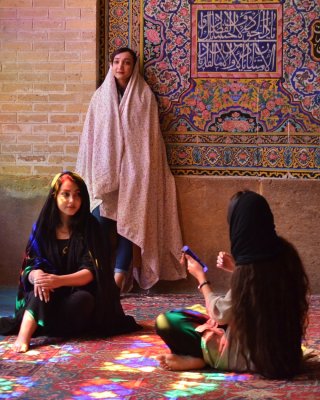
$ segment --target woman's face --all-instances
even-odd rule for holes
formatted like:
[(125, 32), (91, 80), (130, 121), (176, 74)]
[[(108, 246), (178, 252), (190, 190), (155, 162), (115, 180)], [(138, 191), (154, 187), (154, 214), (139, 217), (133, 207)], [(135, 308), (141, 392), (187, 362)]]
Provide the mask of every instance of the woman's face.
[(70, 179), (66, 179), (62, 184), (58, 192), (56, 200), (57, 206), (60, 212), (61, 221), (62, 220), (68, 219), (76, 214), (79, 210), (82, 202), (81, 197), (80, 190), (77, 184)]
[(134, 61), (132, 55), (128, 52), (123, 52), (121, 53), (116, 55), (111, 65), (112, 70), (113, 74), (117, 81), (119, 85), (124, 89), (127, 85), (133, 72), (134, 66)]

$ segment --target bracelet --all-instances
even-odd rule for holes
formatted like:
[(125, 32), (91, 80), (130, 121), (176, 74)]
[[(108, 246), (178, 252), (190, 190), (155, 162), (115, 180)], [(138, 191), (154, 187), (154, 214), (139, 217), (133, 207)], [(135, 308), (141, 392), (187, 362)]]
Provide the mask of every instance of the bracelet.
[(209, 286), (211, 282), (207, 280), (208, 281), (205, 281), (202, 283), (198, 285), (198, 290), (200, 290), (203, 286), (208, 284)]

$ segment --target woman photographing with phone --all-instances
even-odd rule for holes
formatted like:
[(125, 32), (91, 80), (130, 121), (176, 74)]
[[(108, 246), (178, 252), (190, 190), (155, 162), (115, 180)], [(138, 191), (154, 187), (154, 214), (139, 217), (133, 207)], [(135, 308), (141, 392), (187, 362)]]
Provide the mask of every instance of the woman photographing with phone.
[(224, 297), (215, 295), (201, 265), (188, 255), (182, 255), (182, 262), (186, 261), (188, 270), (198, 280), (198, 287), (205, 299), (206, 311), (202, 313), (189, 309), (173, 310), (157, 316), (156, 331), (171, 350), (171, 354), (165, 354), (158, 357), (160, 365), (165, 369), (176, 370), (200, 369), (209, 366), (219, 370), (243, 372), (256, 372), (268, 378), (283, 379), (291, 378), (302, 370), (303, 356), (301, 347), (307, 325), (309, 283), (303, 265), (297, 252), (291, 244), (276, 234), (272, 211), (264, 197), (252, 191), (243, 191), (235, 194), (231, 200), (228, 212), (228, 217), (231, 246), (231, 254), (220, 252), (217, 259), (217, 267), (232, 271), (231, 288)]

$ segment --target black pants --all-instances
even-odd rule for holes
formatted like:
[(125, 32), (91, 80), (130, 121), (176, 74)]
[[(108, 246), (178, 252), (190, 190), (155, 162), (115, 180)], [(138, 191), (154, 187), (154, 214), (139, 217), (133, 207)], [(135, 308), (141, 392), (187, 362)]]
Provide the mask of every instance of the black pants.
[(82, 334), (89, 330), (92, 326), (95, 303), (93, 295), (87, 291), (83, 290), (77, 290), (67, 294), (62, 290), (57, 289), (50, 295), (50, 301), (47, 303), (34, 296), (33, 291), (28, 294), (26, 310), (35, 318), (39, 327), (36, 333), (41, 334), (55, 336), (70, 336)]

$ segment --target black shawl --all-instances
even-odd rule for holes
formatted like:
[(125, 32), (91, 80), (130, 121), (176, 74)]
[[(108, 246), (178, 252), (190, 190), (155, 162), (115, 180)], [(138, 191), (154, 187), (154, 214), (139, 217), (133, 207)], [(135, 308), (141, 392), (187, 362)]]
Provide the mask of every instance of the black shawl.
[[(84, 232), (76, 232), (72, 234), (68, 244), (68, 256), (65, 274), (73, 273), (84, 267), (91, 270), (94, 276), (94, 281), (89, 285), (90, 291), (95, 296), (95, 313), (91, 333), (106, 336), (134, 331), (139, 329), (140, 327), (131, 316), (126, 316), (121, 306), (119, 289), (115, 283), (109, 257), (106, 253), (100, 226), (96, 219), (90, 214), (87, 220), (84, 228)], [(58, 254), (57, 244), (56, 240), (47, 240), (37, 237), (37, 229), (34, 225), (27, 247), (21, 270), (15, 308), (15, 313), (14, 317), (6, 317), (0, 318), (0, 334), (14, 334), (18, 333), (23, 315), (25, 310), (25, 299), (28, 292), (33, 290), (33, 285), (31, 285), (28, 279), (29, 272), (34, 269), (41, 269), (45, 272), (50, 273), (58, 273), (61, 260)]]
[(278, 255), (281, 250), (281, 240), (276, 233), (273, 215), (267, 202), (263, 196), (251, 191), (246, 191), (236, 200), (232, 206), (233, 208), (230, 213), (230, 230), (231, 252), (235, 260), (237, 265), (246, 264), (270, 259)]

